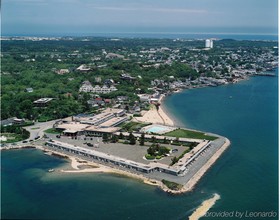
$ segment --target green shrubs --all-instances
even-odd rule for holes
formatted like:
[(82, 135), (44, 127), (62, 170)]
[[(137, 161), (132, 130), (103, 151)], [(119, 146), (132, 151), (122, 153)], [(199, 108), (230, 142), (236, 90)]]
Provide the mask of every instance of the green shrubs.
[(146, 154), (145, 157), (146, 159), (151, 160), (155, 159), (155, 156), (149, 155), (151, 154)]
[(60, 132), (54, 128), (50, 128), (46, 130), (43, 132), (50, 134), (60, 134)]
[(179, 191), (183, 186), (183, 185), (173, 182), (163, 179), (162, 178), (162, 183), (168, 187), (168, 188), (172, 190)]
[(145, 155), (146, 159), (161, 159), (162, 157), (170, 152), (170, 148), (164, 147), (165, 146), (161, 146), (158, 144), (152, 144), (147, 150), (147, 154)]

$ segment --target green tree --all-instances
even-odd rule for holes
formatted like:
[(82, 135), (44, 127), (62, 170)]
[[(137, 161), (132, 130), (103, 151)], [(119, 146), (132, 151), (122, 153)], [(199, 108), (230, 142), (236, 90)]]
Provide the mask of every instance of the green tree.
[(145, 135), (146, 134), (142, 133), (140, 139), (140, 145), (143, 146), (144, 146), (145, 139)]
[(153, 135), (151, 138), (152, 143), (156, 143), (156, 139)]
[(129, 144), (134, 145), (136, 144), (136, 140), (135, 136), (131, 133), (129, 135)]
[(118, 142), (118, 136), (117, 135), (113, 135), (111, 139), (111, 142), (114, 143)]
[(147, 149), (147, 153), (154, 156), (155, 152), (155, 150), (153, 146), (151, 146)]
[(109, 137), (108, 139), (108, 134), (106, 133), (105, 132), (102, 136), (103, 142), (108, 142), (108, 141)]
[(122, 132), (119, 134), (119, 139), (124, 139), (124, 136)]
[(178, 162), (179, 159), (175, 156), (176, 157), (171, 158), (171, 165), (173, 165)]

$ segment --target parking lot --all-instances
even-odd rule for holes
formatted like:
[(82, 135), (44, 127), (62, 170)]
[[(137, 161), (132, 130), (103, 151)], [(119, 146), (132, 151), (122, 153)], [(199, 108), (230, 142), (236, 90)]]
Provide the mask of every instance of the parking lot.
[[(138, 162), (148, 164), (151, 162), (143, 158), (147, 153), (147, 149), (151, 143), (146, 142), (146, 146), (124, 144), (120, 143), (103, 143), (101, 137), (89, 137), (81, 136), (76, 139), (72, 139), (71, 137), (63, 136), (58, 138), (53, 134), (48, 134), (47, 136), (52, 139), (78, 146), (90, 149), (109, 154)], [(169, 165), (171, 162), (171, 158), (175, 156), (178, 157), (186, 150), (186, 147), (169, 145), (163, 145), (173, 149), (177, 149), (169, 156), (167, 156), (159, 160), (158, 163)], [(92, 145), (94, 146), (87, 146)]]

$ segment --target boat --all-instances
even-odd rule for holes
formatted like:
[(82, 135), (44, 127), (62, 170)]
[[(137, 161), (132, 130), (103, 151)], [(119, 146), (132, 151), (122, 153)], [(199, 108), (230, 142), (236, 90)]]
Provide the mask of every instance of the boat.
[(54, 169), (49, 169), (48, 172), (54, 172)]

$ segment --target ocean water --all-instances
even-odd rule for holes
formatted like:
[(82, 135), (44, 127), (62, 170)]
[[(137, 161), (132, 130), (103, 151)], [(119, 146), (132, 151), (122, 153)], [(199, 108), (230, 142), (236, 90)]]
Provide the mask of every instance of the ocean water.
[(247, 81), (240, 82), (239, 84), (222, 86), (214, 88), (210, 87), (201, 89), (187, 90), (181, 93), (175, 94), (167, 99), (165, 103), (166, 107), (184, 123), (188, 128), (199, 129), (223, 135), (229, 138), (231, 142), (231, 146), (224, 154), (210, 171), (206, 175), (200, 183), (198, 188), (205, 187), (209, 190), (215, 190), (222, 198), (211, 211), (269, 211), (278, 211), (278, 98), (278, 77), (254, 77)]
[(97, 32), (75, 33), (77, 32), (71, 33), (38, 33), (22, 34), (18, 33), (6, 34), (4, 32), (3, 36), (23, 36), (46, 37), (63, 37), (67, 36), (82, 37), (97, 37), (120, 38), (145, 38), (168, 39), (203, 39), (212, 38), (223, 39), (246, 40), (252, 40), (273, 41), (277, 41), (279, 36), (275, 33), (268, 34), (267, 35), (265, 31), (264, 34), (259, 33), (223, 33), (218, 31), (216, 32), (203, 33), (181, 32), (171, 31), (153, 32), (149, 31), (145, 32)]
[(47, 169), (54, 168), (59, 169), (67, 163), (67, 161), (46, 155), (40, 151), (32, 149), (3, 151), (1, 157), (1, 219), (171, 219), (187, 219), (191, 214), (203, 201), (212, 197), (214, 193), (218, 193), (221, 197), (211, 209), (210, 212), (233, 211), (238, 212), (253, 211), (278, 211), (278, 77), (255, 77), (234, 85), (189, 90), (169, 96), (165, 102), (166, 108), (188, 127), (220, 134), (229, 138), (232, 143), (230, 147), (200, 181), (192, 192), (177, 196), (168, 195), (155, 187), (143, 184), (139, 181), (121, 176), (105, 174), (66, 174), (48, 173)]

